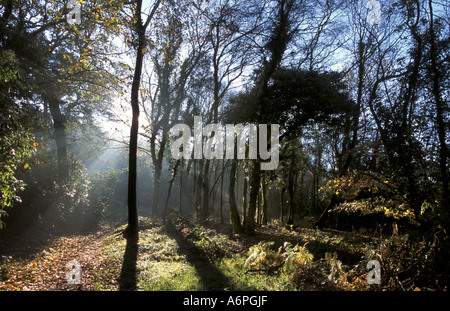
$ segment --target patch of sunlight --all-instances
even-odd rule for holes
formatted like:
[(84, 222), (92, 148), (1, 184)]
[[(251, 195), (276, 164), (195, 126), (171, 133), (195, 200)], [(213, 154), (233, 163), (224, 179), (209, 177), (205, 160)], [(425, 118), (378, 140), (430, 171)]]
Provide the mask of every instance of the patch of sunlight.
[(231, 290), (246, 291), (258, 290), (267, 291), (283, 291), (294, 290), (293, 286), (289, 280), (289, 275), (281, 272), (279, 273), (270, 274), (263, 272), (254, 272), (246, 273), (245, 262), (248, 257), (243, 254), (237, 254), (230, 258), (223, 258), (218, 265), (218, 267), (231, 281)]
[(164, 261), (159, 262), (155, 261), (138, 261), (138, 269), (139, 273), (137, 286), (139, 290), (150, 291), (182, 291), (199, 290), (199, 279), (194, 267), (186, 262)]

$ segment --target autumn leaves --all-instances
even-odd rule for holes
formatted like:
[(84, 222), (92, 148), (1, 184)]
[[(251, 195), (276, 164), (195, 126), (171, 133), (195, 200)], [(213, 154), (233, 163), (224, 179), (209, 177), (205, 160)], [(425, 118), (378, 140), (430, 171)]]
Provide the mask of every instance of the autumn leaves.
[[(49, 247), (39, 253), (31, 260), (18, 260), (8, 257), (3, 257), (0, 263), (0, 291), (37, 291), (70, 290), (110, 290), (115, 288), (117, 280), (114, 275), (118, 274), (118, 266), (115, 265), (112, 260), (107, 258), (103, 253), (101, 245), (101, 240), (94, 235), (83, 236), (63, 237), (57, 240)], [(76, 260), (80, 263), (82, 276), (80, 284), (69, 285), (66, 278), (68, 272), (66, 264), (72, 260)]]

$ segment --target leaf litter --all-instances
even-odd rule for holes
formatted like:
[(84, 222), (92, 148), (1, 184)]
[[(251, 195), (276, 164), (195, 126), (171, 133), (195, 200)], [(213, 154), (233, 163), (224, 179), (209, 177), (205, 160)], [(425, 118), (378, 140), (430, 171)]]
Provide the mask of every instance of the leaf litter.
[[(4, 257), (0, 264), (0, 291), (46, 291), (69, 290), (84, 290), (88, 291), (97, 290), (113, 290), (117, 289), (117, 276), (121, 267), (104, 254), (102, 244), (102, 238), (95, 234), (88, 235), (78, 235), (66, 237), (61, 237), (54, 241), (51, 246), (38, 253), (35, 257), (29, 260), (14, 259), (10, 257)], [(80, 284), (69, 284), (66, 277), (71, 272), (66, 265), (71, 261), (76, 260), (80, 265), (81, 271)]]

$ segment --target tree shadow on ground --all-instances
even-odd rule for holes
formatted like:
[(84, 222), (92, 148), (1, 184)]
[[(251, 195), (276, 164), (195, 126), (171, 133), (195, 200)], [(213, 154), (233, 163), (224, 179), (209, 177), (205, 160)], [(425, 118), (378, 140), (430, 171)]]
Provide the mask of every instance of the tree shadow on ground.
[(119, 282), (119, 291), (135, 291), (137, 288), (137, 266), (138, 244), (138, 235), (134, 235), (136, 236), (131, 236), (127, 237), (127, 241), (120, 275)]
[(201, 248), (198, 247), (185, 237), (183, 235), (169, 220), (165, 226), (165, 233), (176, 241), (179, 247), (180, 252), (186, 256), (186, 260), (194, 267), (200, 279), (202, 289), (208, 291), (219, 291), (224, 290), (228, 287), (230, 287), (230, 280), (212, 263), (208, 259), (206, 255)]

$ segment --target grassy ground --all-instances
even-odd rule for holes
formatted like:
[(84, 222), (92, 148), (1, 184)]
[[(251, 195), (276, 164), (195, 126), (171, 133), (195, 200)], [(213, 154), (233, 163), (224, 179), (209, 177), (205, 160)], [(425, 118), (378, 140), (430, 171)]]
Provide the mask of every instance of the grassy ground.
[[(226, 225), (212, 224), (208, 226), (199, 226), (186, 221), (179, 220), (165, 224), (153, 224), (148, 220), (142, 220), (135, 266), (131, 271), (137, 275), (133, 289), (142, 290), (307, 290), (366, 290), (375, 289), (374, 285), (370, 286), (365, 281), (367, 272), (365, 268), (369, 255), (374, 254), (380, 242), (370, 236), (332, 231), (319, 231), (305, 228), (293, 230), (288, 230), (276, 223), (258, 228), (254, 236), (229, 235), (230, 227)], [(127, 242), (120, 233), (125, 227), (121, 227), (104, 240), (104, 252), (108, 258), (113, 258), (118, 265), (122, 264)], [(307, 261), (293, 265), (287, 270), (287, 254), (300, 254), (294, 246), (303, 247), (303, 252), (309, 256)], [(122, 274), (119, 278), (133, 278)]]
[[(258, 228), (253, 236), (232, 235), (230, 226), (215, 223), (200, 226), (181, 219), (173, 220), (164, 224), (141, 218), (139, 240), (125, 239), (122, 234), (125, 225), (102, 233), (57, 238), (40, 252), (26, 258), (3, 256), (0, 265), (0, 290), (142, 290), (146, 291), (163, 290), (189, 291), (208, 290), (266, 290), (270, 291), (311, 290), (371, 290), (392, 289), (392, 279), (383, 276), (382, 285), (367, 285), (366, 276), (369, 271), (366, 267), (367, 262), (373, 259), (382, 260), (386, 252), (386, 245), (392, 245), (394, 237), (383, 237), (362, 232), (344, 232), (329, 230), (319, 230), (305, 227), (288, 230), (284, 225), (275, 222)], [(81, 267), (81, 284), (73, 285), (67, 284), (67, 263), (71, 260), (77, 260)], [(401, 251), (403, 237), (395, 237), (396, 244)], [(408, 284), (399, 280), (401, 286)], [(418, 289), (410, 287), (404, 289)]]

